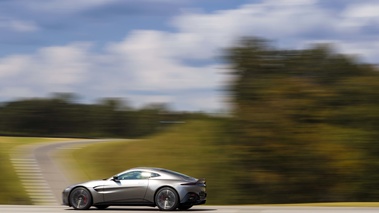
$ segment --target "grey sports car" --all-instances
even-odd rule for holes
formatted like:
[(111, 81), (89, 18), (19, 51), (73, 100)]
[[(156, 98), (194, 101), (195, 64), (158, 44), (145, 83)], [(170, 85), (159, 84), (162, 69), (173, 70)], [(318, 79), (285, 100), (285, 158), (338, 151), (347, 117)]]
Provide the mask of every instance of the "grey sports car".
[(149, 206), (153, 207), (157, 206), (160, 210), (167, 211), (179, 209), (180, 210), (186, 210), (190, 208), (194, 205), (205, 204), (207, 195), (205, 179), (198, 179), (170, 170), (159, 168), (152, 168), (140, 167), (124, 171), (108, 179), (91, 181), (70, 186), (65, 189), (62, 194), (63, 204), (79, 210), (84, 210), (94, 206), (100, 209), (104, 209), (110, 206)]

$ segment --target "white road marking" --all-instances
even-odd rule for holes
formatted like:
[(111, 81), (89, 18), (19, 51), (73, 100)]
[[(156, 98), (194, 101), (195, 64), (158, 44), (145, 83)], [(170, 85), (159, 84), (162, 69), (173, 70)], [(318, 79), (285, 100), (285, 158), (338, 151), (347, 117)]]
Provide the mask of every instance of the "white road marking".
[(62, 142), (26, 145), (15, 147), (10, 153), (10, 159), (15, 170), (25, 190), (29, 196), (33, 204), (38, 205), (54, 205), (61, 204), (61, 190), (68, 185), (65, 185), (67, 180), (59, 165), (54, 164), (57, 163), (51, 158), (50, 153), (60, 149), (80, 149), (97, 142), (107, 142), (111, 140), (118, 140), (116, 139), (109, 139), (105, 140), (92, 140), (80, 141)]
[(40, 168), (35, 158), (31, 156), (27, 149), (23, 146), (14, 150), (10, 155), (11, 161), (15, 171), (17, 174), (26, 192), (30, 198), (34, 205), (55, 205), (59, 203), (55, 198), (47, 182), (45, 181)]

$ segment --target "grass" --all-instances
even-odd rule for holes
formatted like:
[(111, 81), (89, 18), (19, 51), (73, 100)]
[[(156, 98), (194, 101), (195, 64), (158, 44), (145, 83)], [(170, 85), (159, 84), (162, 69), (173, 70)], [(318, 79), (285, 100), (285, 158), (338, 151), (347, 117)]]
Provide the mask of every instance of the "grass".
[[(218, 146), (217, 143), (220, 139), (220, 135), (218, 123), (213, 121), (194, 121), (184, 124), (179, 124), (173, 127), (164, 133), (147, 139), (134, 141), (126, 140), (122, 141), (97, 144), (88, 146), (84, 149), (74, 151), (69, 158), (75, 159), (78, 163), (78, 169), (84, 173), (83, 180), (106, 178), (129, 168), (144, 166), (160, 167), (170, 169), (196, 177), (200, 178), (202, 177), (206, 178), (208, 185), (207, 189), (209, 194), (212, 194), (212, 200), (208, 203), (212, 204), (226, 202), (235, 193), (229, 185), (231, 175), (227, 173), (233, 172), (229, 169), (230, 161), (228, 151), (224, 146)], [(228, 190), (228, 198), (223, 194)]]
[(38, 143), (45, 143), (64, 139), (40, 138), (16, 137), (0, 137), (0, 162), (1, 160), (0, 169), (1, 173), (0, 178), (0, 186), (1, 190), (0, 195), (0, 204), (31, 204), (31, 201), (21, 183), (19, 178), (14, 170), (10, 160), (10, 154), (11, 150), (17, 146)]

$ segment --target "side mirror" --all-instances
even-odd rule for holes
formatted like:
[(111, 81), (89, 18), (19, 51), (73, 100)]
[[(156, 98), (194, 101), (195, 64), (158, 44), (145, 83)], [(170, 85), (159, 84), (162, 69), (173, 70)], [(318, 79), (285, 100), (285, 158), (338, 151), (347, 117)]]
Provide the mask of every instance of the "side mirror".
[(113, 180), (117, 182), (118, 180), (119, 182), (119, 178), (116, 174), (114, 177), (113, 175)]

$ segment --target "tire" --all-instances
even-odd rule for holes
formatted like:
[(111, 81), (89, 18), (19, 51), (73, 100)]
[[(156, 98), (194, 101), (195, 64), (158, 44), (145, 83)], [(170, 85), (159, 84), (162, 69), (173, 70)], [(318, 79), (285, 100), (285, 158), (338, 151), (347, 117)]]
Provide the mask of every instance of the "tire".
[(100, 210), (103, 210), (109, 207), (108, 205), (96, 205), (95, 207)]
[(184, 211), (189, 209), (194, 205), (188, 204), (190, 205), (179, 205), (178, 208), (179, 210)]
[(82, 187), (78, 187), (74, 189), (73, 189), (71, 193), (70, 192), (69, 200), (72, 207), (77, 210), (86, 210), (90, 208), (92, 204), (92, 198), (91, 194), (86, 188)]
[(168, 187), (164, 187), (160, 189), (159, 189), (155, 196), (155, 203), (159, 210), (164, 211), (170, 211), (174, 210), (178, 207), (179, 203), (179, 197), (177, 193), (173, 188)]

